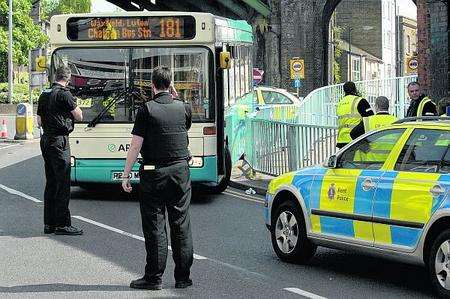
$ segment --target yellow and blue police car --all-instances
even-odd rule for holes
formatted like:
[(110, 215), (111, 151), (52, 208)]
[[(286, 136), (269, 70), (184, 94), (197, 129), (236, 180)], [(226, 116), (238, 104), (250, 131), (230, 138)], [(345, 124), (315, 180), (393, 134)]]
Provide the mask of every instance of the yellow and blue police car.
[(425, 264), (433, 285), (440, 295), (450, 297), (450, 118), (422, 118), (416, 119), (405, 119), (378, 130), (366, 133), (333, 155), (321, 166), (310, 167), (281, 175), (270, 182), (265, 200), (264, 214), (266, 225), (270, 229), (273, 249), (280, 259), (287, 262), (304, 263), (312, 258), (318, 246), (357, 250), (412, 263)]

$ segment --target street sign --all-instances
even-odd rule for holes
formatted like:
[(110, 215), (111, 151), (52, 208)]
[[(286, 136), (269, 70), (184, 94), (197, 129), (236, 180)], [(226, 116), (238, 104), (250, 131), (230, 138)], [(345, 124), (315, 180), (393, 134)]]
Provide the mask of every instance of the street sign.
[(305, 70), (304, 64), (304, 60), (297, 57), (295, 57), (290, 60), (290, 71), (291, 79), (304, 79), (305, 77), (304, 73), (305, 75), (304, 68)]
[(417, 58), (413, 57), (414, 58), (410, 58), (408, 62), (408, 66), (410, 70), (415, 71), (418, 67), (418, 62)]
[(301, 87), (301, 83), (300, 79), (295, 79), (294, 82), (294, 87), (296, 88), (300, 88)]
[(262, 80), (264, 72), (263, 70), (257, 68), (253, 68), (253, 83), (254, 85), (258, 85)]

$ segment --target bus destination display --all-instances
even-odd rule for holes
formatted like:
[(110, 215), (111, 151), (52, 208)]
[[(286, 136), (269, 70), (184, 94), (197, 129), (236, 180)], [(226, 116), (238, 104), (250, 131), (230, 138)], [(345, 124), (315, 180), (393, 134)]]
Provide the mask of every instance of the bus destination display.
[(81, 17), (67, 19), (67, 36), (69, 40), (76, 41), (124, 40), (128, 41), (135, 40), (175, 40), (192, 39), (195, 35), (195, 19), (190, 16), (164, 17)]

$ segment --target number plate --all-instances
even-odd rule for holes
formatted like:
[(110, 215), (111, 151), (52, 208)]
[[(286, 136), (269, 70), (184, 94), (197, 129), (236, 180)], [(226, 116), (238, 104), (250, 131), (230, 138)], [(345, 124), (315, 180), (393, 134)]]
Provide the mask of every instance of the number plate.
[(92, 100), (90, 99), (81, 99), (77, 98), (76, 103), (77, 101), (77, 106), (79, 106), (81, 108), (88, 108), (92, 107)]
[[(113, 181), (122, 180), (123, 174), (123, 172), (112, 172), (112, 176), (111, 178)], [(139, 179), (139, 172), (135, 171), (131, 172), (131, 180), (134, 181), (138, 181)]]

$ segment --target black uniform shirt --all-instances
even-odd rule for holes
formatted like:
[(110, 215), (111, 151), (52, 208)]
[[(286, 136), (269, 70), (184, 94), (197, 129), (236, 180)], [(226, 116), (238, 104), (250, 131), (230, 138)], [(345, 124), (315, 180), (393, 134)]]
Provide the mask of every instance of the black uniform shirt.
[[(149, 128), (149, 124), (151, 124), (150, 117), (147, 107), (145, 105), (139, 109), (137, 113), (133, 129), (131, 133), (132, 135), (136, 135), (142, 137), (144, 139), (141, 151), (141, 155), (143, 156), (146, 149), (152, 148), (152, 140), (148, 140), (145, 138), (147, 135), (147, 131)], [(175, 100), (182, 101), (178, 99), (173, 99), (169, 92), (161, 92), (156, 95), (153, 99), (155, 101), (162, 104), (168, 104)], [(190, 129), (192, 122), (192, 115), (191, 106), (186, 102), (184, 106), (185, 108), (186, 126), (186, 130)]]
[(427, 102), (424, 106), (423, 110), (422, 115), (417, 115), (417, 111), (420, 103), (425, 96), (426, 95), (422, 95), (416, 100), (412, 100), (409, 107), (407, 111), (406, 117), (426, 116), (428, 115), (433, 116), (437, 115), (437, 111), (436, 106), (435, 104), (431, 102)]
[(57, 83), (53, 83), (51, 90), (46, 90), (40, 95), (38, 104), (37, 113), (41, 118), (42, 126), (44, 130), (44, 134), (57, 136), (60, 135), (68, 135), (73, 129), (73, 124), (74, 118), (71, 112), (76, 108), (76, 101), (68, 89)]

